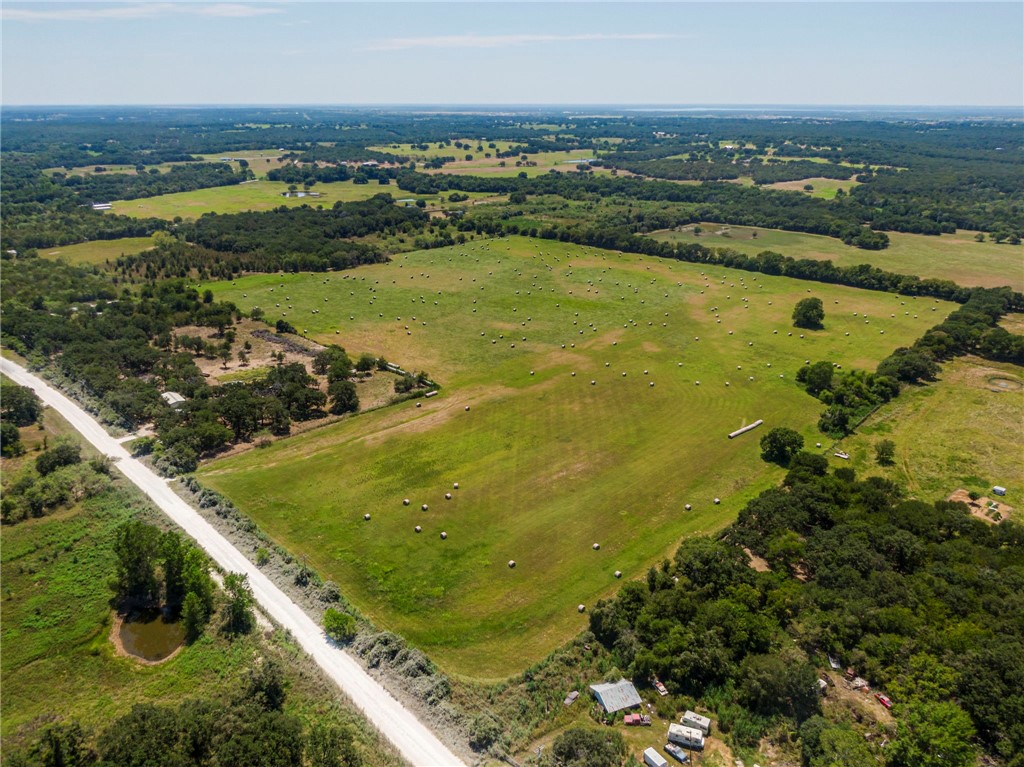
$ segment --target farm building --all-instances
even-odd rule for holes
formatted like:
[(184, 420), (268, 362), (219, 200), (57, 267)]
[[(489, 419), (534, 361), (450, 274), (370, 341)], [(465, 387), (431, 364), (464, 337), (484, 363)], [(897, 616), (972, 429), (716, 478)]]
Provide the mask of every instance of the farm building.
[(643, 756), (644, 764), (648, 767), (667, 767), (668, 763), (666, 759), (652, 747), (650, 747), (644, 750)]
[(176, 392), (172, 392), (168, 391), (161, 394), (161, 398), (170, 406), (176, 409), (186, 402), (186, 398), (182, 395)]
[(96, 211), (103, 211), (112, 209), (112, 203), (93, 203), (91, 207)]
[(613, 713), (621, 710), (640, 706), (642, 702), (636, 689), (631, 682), (623, 678), (617, 682), (591, 685), (590, 688), (601, 705), (607, 713)]

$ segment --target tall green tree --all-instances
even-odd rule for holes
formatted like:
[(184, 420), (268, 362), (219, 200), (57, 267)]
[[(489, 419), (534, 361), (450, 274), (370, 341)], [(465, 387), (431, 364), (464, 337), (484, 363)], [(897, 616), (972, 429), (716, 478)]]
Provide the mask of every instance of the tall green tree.
[(823, 325), (825, 313), (822, 301), (818, 298), (813, 297), (803, 299), (797, 303), (794, 309), (792, 317), (793, 321), (795, 327), (809, 329), (820, 329)]
[(117, 560), (116, 591), (120, 599), (129, 601), (148, 602), (158, 598), (159, 591), (156, 569), (160, 555), (160, 533), (156, 528), (137, 520), (130, 520), (119, 527), (115, 535), (114, 550)]
[(897, 734), (887, 749), (887, 764), (891, 767), (967, 767), (975, 762), (978, 750), (972, 742), (975, 732), (970, 717), (955, 703), (948, 701), (905, 704), (897, 713)]

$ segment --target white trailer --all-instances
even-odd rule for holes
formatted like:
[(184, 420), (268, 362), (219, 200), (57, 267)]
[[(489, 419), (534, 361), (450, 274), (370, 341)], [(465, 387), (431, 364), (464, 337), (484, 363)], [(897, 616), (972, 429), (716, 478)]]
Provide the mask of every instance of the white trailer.
[(706, 736), (710, 735), (711, 720), (688, 709), (680, 719), (682, 725), (699, 730)]
[(669, 725), (668, 740), (689, 749), (702, 750), (704, 747), (704, 735), (700, 730), (682, 725), (673, 723)]
[(644, 764), (648, 767), (668, 767), (668, 761), (658, 752), (653, 747), (649, 747), (643, 752)]

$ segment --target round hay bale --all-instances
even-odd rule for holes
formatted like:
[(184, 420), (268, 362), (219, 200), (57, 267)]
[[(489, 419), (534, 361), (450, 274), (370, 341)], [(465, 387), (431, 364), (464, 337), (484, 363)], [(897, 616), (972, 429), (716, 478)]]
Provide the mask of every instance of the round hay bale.
[(692, 509), (692, 505), (688, 503), (686, 504), (685, 504), (684, 508), (686, 511), (690, 511)]
[(530, 376), (534, 376), (535, 374), (535, 373), (532, 369), (530, 372)]
[(442, 540), (446, 540), (447, 538), (447, 533), (443, 531), (440, 534), (441, 541)]
[(653, 381), (649, 383), (649, 387), (654, 387), (654, 383)]
[(509, 560), (508, 562), (508, 566), (511, 570), (512, 569), (516, 567), (516, 563), (515, 560)]
[(598, 543), (594, 543), (592, 547), (594, 551), (595, 550), (596, 551), (600, 549), (600, 544)]
[(701, 381), (697, 380), (695, 381), (695, 385), (699, 386)]
[(596, 380), (594, 380), (592, 379), (590, 383), (591, 383), (592, 387), (594, 385), (596, 385)]
[(466, 405), (468, 406), (465, 406), (465, 411), (467, 411), (467, 413), (470, 409), (470, 406)]
[(450, 500), (452, 499), (452, 495), (450, 492), (445, 494), (445, 498), (446, 500)]
[(716, 497), (716, 498), (713, 499), (713, 503), (717, 505), (720, 504), (720, 499)]
[(421, 510), (425, 512), (429, 510), (428, 504), (422, 504), (421, 506)]
[(816, 446), (817, 448), (821, 448), (822, 444), (821, 442), (816, 442)]
[(366, 515), (365, 513), (363, 519), (366, 521), (370, 521), (371, 517), (371, 516), (368, 512)]
[(586, 609), (584, 604), (579, 604), (577, 607), (578, 612), (581, 613), (585, 612), (585, 608)]
[(460, 483), (457, 482), (453, 483), (453, 489), (459, 489), (459, 484)]
[(410, 505), (410, 499), (406, 498), (404, 499), (403, 500), (403, 505), (407, 506)]
[(421, 407), (421, 403), (419, 402), (417, 402), (416, 405), (417, 408), (419, 408)]

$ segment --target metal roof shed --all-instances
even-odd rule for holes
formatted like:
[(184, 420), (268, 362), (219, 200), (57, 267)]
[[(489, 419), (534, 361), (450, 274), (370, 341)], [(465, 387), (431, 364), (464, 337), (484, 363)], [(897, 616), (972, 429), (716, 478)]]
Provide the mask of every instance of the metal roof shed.
[(591, 685), (590, 688), (599, 702), (607, 713), (613, 713), (620, 710), (640, 706), (642, 702), (638, 693), (631, 682), (623, 678), (617, 682)]

